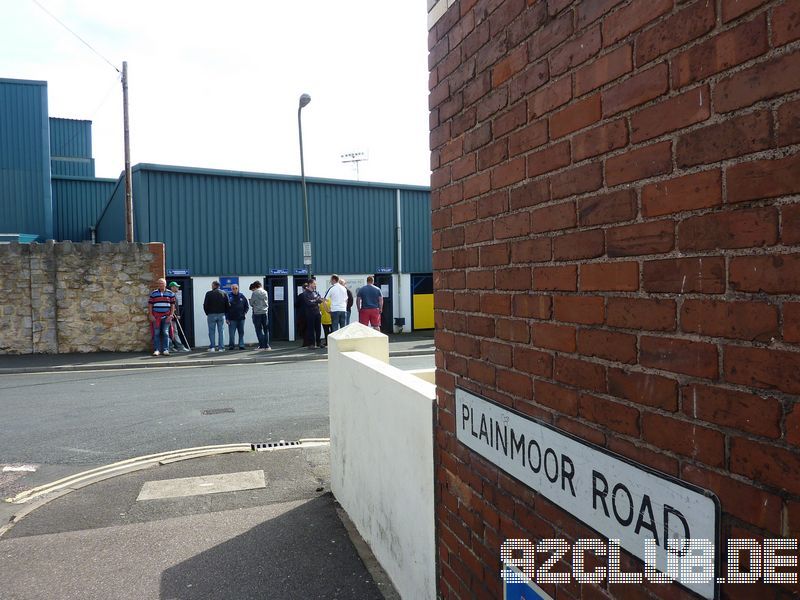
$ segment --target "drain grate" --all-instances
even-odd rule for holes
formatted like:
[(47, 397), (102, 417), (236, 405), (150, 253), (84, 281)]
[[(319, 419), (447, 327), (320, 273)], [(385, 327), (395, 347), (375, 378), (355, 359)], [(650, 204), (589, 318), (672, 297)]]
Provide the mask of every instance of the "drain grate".
[(227, 413), (233, 413), (236, 411), (232, 408), (226, 407), (228, 408), (222, 408), (206, 409), (201, 411), (201, 415), (213, 415)]
[(302, 445), (302, 442), (298, 441), (286, 441), (282, 440), (278, 442), (261, 443), (257, 443), (251, 444), (251, 451), (267, 451), (277, 449), (279, 448), (294, 447)]

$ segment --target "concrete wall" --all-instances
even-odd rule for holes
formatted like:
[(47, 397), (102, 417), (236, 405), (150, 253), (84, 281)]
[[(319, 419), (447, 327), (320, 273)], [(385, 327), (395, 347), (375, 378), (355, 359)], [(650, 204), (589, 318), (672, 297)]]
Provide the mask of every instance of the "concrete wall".
[(0, 338), (0, 353), (9, 354), (89, 352), (100, 351), (144, 351), (151, 347), (151, 334), (146, 312), (148, 294), (164, 271), (163, 244), (126, 244), (56, 243), (52, 242), (41, 244), (0, 244), (0, 279), (4, 282), (6, 297), (1, 313), (4, 333)]
[(331, 335), (329, 343), (331, 462), (332, 491), (363, 537), (403, 598), (432, 599), (436, 597), (434, 515), (433, 420), (434, 385), (388, 365), (388, 337), (356, 322)]

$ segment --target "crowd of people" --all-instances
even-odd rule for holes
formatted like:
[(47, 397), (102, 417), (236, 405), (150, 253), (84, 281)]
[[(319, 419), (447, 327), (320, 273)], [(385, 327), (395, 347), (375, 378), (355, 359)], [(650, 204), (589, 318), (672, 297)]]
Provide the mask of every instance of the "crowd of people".
[[(269, 296), (259, 280), (249, 285), (251, 295), (249, 301), (240, 291), (238, 284), (232, 284), (230, 293), (225, 292), (218, 281), (212, 281), (211, 290), (206, 293), (203, 306), (207, 319), (210, 352), (223, 352), (225, 348), (223, 323), (228, 325), (228, 350), (245, 349), (244, 330), (246, 315), (252, 310), (252, 318), (259, 344), (258, 350), (271, 351), (269, 328)], [(349, 324), (354, 300), (345, 280), (334, 274), (324, 295), (318, 292), (316, 278), (312, 277), (303, 287), (294, 304), (304, 347), (310, 349), (325, 348), (330, 334)], [(168, 283), (162, 278), (157, 281), (157, 288), (150, 293), (148, 315), (151, 325), (155, 356), (169, 356), (171, 346), (176, 351), (189, 351), (189, 346), (180, 324), (179, 304), (176, 300), (181, 287), (175, 282)], [(368, 276), (366, 285), (358, 289), (355, 302), (361, 324), (380, 330), (383, 301), (381, 290), (374, 285), (374, 277)]]

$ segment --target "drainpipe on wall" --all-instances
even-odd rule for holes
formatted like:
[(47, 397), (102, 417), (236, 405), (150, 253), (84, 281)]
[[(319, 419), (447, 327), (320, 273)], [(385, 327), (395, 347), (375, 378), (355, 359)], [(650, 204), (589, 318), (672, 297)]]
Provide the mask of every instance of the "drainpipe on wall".
[[(396, 220), (397, 224), (396, 231), (396, 246), (397, 282), (397, 303), (399, 313), (403, 306), (402, 285), (402, 231), (401, 208), (401, 191), (398, 187), (396, 191)], [(403, 332), (405, 326), (399, 326), (398, 334)]]

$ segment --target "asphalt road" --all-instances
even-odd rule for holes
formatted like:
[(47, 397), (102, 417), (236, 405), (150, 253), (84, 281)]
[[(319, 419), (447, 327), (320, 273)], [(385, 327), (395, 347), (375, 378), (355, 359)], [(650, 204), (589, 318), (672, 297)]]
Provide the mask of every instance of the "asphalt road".
[[(327, 361), (192, 368), (179, 368), (16, 375), (0, 376), (0, 465), (23, 463), (66, 467), (67, 471), (75, 471), (147, 454), (213, 444), (266, 442), (314, 437), (328, 437)], [(403, 369), (432, 368), (434, 359), (430, 356), (394, 357), (391, 363)]]

